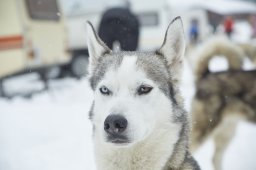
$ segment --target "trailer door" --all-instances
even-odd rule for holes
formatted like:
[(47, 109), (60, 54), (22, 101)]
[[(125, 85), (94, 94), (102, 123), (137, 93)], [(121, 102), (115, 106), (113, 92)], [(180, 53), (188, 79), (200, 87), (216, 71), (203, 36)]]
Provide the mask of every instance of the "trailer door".
[(33, 59), (29, 61), (29, 66), (31, 67), (51, 65), (65, 63), (69, 61), (69, 56), (67, 52), (67, 35), (63, 17), (60, 10), (58, 5), (57, 0), (24, 0), (25, 10), (26, 8), (25, 15), (25, 24), (26, 36), (30, 45), (32, 49)]
[(25, 65), (25, 61), (23, 47), (23, 42), (24, 38), (23, 33), (18, 7), (17, 1), (15, 0), (6, 0), (8, 1), (1, 0), (0, 3), (0, 78), (4, 77), (11, 74), (21, 70), (24, 69)]

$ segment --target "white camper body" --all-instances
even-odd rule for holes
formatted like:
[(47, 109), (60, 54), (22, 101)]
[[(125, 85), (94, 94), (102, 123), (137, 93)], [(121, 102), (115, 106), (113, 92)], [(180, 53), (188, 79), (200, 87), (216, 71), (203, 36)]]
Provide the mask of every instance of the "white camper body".
[[(142, 0), (130, 0), (130, 8), (133, 13), (138, 17), (140, 24), (139, 47), (140, 50), (151, 50), (155, 48), (161, 44), (164, 36), (165, 31), (170, 21), (173, 19), (170, 15), (170, 11), (168, 6), (165, 0), (152, 1)], [(69, 36), (69, 48), (73, 50), (83, 49), (87, 48), (86, 39), (87, 39), (86, 32), (85, 24), (87, 20), (91, 22), (95, 27), (97, 31), (103, 12), (107, 9), (111, 7), (124, 7), (125, 5), (120, 1), (111, 0), (107, 3), (103, 0), (85, 0), (83, 4), (77, 6), (81, 6), (67, 12), (67, 24)]]
[(33, 0), (6, 0), (8, 1), (1, 0), (0, 3), (0, 72), (0, 79), (18, 73), (36, 69), (49, 67), (55, 65), (61, 65), (69, 62), (71, 59), (67, 52), (67, 34), (63, 18), (59, 9), (58, 2), (55, 0), (47, 0), (43, 1)]
[(76, 55), (82, 55), (86, 54), (82, 51), (87, 49), (87, 45), (86, 42), (87, 38), (85, 24), (87, 20), (91, 22), (95, 26), (96, 30), (100, 30), (98, 28), (103, 12), (107, 9), (111, 7), (124, 7), (125, 3), (129, 2), (131, 11), (138, 17), (140, 24), (139, 44), (138, 49), (143, 51), (152, 50), (158, 48), (162, 41), (167, 27), (174, 17), (178, 16), (178, 15), (182, 17), (184, 26), (185, 34), (186, 38), (189, 39), (189, 30), (190, 22), (195, 18), (199, 20), (200, 33), (199, 37), (204, 38), (208, 36), (209, 32), (208, 24), (207, 15), (205, 11), (201, 9), (197, 9), (189, 8), (193, 6), (185, 3), (179, 3), (178, 1), (168, 0), (126, 0), (128, 1), (120, 0), (111, 0), (107, 1), (103, 0), (84, 0), (82, 4), (73, 4), (73, 6), (66, 11), (68, 32), (69, 38), (68, 46), (71, 51)]

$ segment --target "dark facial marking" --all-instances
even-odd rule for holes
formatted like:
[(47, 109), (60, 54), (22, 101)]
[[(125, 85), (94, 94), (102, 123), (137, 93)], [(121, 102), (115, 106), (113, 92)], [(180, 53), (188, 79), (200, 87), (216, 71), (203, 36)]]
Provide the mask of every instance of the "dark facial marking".
[(123, 57), (122, 53), (113, 53), (111, 54), (107, 54), (99, 58), (99, 60), (94, 70), (93, 71), (92, 75), (90, 75), (90, 79), (89, 79), (91, 87), (94, 90), (96, 90), (96, 87), (99, 82), (104, 76), (108, 69), (111, 68), (117, 69), (121, 64)]
[(174, 104), (177, 104), (177, 102), (175, 98), (175, 94), (173, 86), (171, 82), (172, 82), (171, 76), (168, 70), (167, 65), (167, 64), (162, 56), (159, 56), (154, 53), (148, 53), (150, 54), (139, 55), (139, 57), (137, 63), (138, 67), (143, 69), (146, 73), (149, 79), (153, 80), (156, 84), (158, 84), (160, 89), (167, 97), (171, 99)]

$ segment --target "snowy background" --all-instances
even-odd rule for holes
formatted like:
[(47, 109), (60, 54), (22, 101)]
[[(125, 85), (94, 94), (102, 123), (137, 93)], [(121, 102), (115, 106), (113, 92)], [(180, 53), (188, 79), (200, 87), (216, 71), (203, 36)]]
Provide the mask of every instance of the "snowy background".
[[(88, 114), (91, 104), (93, 95), (88, 85), (86, 77), (80, 80), (70, 78), (66, 78), (59, 80), (54, 80), (50, 81), (50, 89), (41, 93), (33, 95), (31, 98), (15, 97), (11, 99), (0, 98), (0, 170), (95, 170), (92, 139), (92, 130), (91, 123), (88, 118)], [(256, 125), (247, 122), (241, 121), (238, 126), (235, 136), (228, 148), (224, 156), (223, 165), (223, 170), (256, 170)], [(30, 74), (19, 77), (13, 78), (5, 82), (6, 89), (9, 94), (22, 91), (23, 92), (40, 89), (44, 86), (38, 79), (38, 75), (34, 74)], [(185, 100), (185, 107), (189, 112), (194, 92), (194, 79), (191, 67), (186, 61), (183, 74), (181, 90)], [(214, 145), (212, 139), (208, 139), (199, 149), (194, 155), (203, 170), (214, 170), (211, 162), (214, 149)], [(252, 36), (248, 23), (240, 22), (235, 25), (235, 35), (233, 39), (240, 42), (248, 42), (248, 37)], [(70, 7), (78, 7), (91, 5), (82, 0), (75, 0), (71, 1), (61, 0), (64, 4), (64, 11), (68, 12)], [(210, 63), (210, 67), (214, 72), (227, 67), (227, 62), (221, 58), (217, 58)], [(183, 5), (189, 2), (186, 0), (171, 0), (174, 2), (179, 2)], [(254, 67), (246, 60), (245, 69), (250, 69)], [(224, 7), (219, 0), (216, 4), (218, 9)], [(84, 2), (80, 6), (78, 2)], [(230, 9), (235, 7), (229, 5)], [(243, 9), (239, 5), (238, 9)], [(92, 0), (96, 2), (101, 0)]]
[[(86, 78), (79, 80), (66, 78), (61, 80), (55, 80), (50, 82), (50, 90), (35, 95), (30, 99), (20, 97), (16, 97), (11, 100), (5, 99), (0, 99), (0, 169), (3, 170), (95, 170), (93, 154), (91, 134), (92, 129), (90, 121), (88, 119), (88, 113), (92, 100), (92, 92), (89, 87)], [(224, 157), (224, 170), (256, 170), (256, 165), (255, 159), (256, 151), (256, 125), (245, 122), (241, 122), (237, 129), (235, 137), (228, 149)], [(185, 63), (182, 86), (181, 90), (185, 99), (186, 110), (189, 110), (194, 91), (193, 79), (193, 75), (189, 65)], [(203, 170), (212, 170), (211, 160), (214, 149), (214, 144), (210, 138), (195, 154), (195, 156)], [(36, 75), (31, 74), (20, 78), (16, 78), (12, 81), (7, 82), (10, 91), (14, 91), (19, 89), (27, 89), (37, 83), (39, 88), (41, 83), (36, 81)], [(226, 68), (225, 61), (218, 58), (212, 61), (211, 67), (217, 70), (221, 67)], [(248, 68), (251, 64), (247, 64)]]

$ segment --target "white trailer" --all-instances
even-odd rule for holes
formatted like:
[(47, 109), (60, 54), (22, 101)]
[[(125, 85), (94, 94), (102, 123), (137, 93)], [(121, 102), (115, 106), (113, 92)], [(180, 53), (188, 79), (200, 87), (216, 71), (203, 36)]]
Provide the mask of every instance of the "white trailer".
[(8, 1), (1, 0), (0, 3), (0, 79), (2, 79), (17, 73), (36, 70), (43, 74), (47, 71), (47, 68), (63, 65), (70, 62), (71, 58), (67, 49), (67, 34), (64, 22), (57, 0), (46, 0), (42, 1), (38, 0), (6, 0)]
[(162, 43), (166, 29), (168, 25), (172, 20), (175, 16), (181, 15), (183, 19), (186, 37), (188, 37), (189, 28), (189, 24), (192, 19), (196, 18), (200, 21), (199, 26), (202, 31), (200, 37), (204, 37), (207, 35), (206, 28), (208, 24), (207, 19), (206, 13), (202, 10), (190, 9), (188, 5), (184, 4), (184, 6), (179, 3), (173, 3), (172, 0), (157, 0), (159, 1), (151, 0), (107, 0), (109, 1), (101, 0), (84, 0), (79, 3), (75, 4), (69, 8), (66, 12), (66, 17), (68, 32), (68, 46), (73, 55), (75, 61), (73, 66), (70, 68), (78, 69), (74, 72), (82, 72), (86, 71), (84, 66), (81, 63), (87, 64), (87, 59), (88, 55), (86, 39), (87, 39), (86, 30), (85, 24), (87, 20), (92, 22), (97, 31), (99, 26), (102, 15), (105, 10), (112, 7), (124, 7), (128, 1), (130, 5), (130, 10), (139, 18), (140, 28), (138, 49), (143, 51), (152, 50), (158, 48)]
[[(131, 10), (138, 18), (140, 23), (141, 29), (140, 27), (139, 49), (145, 50), (155, 48), (161, 44), (165, 33), (166, 28), (172, 18), (169, 14), (170, 12), (169, 7), (166, 0), (160, 0), (156, 1), (150, 0), (129, 0)], [(84, 4), (74, 5), (78, 7), (75, 7), (67, 12), (67, 24), (69, 36), (69, 49), (83, 49), (87, 46), (86, 43), (86, 31), (85, 24), (87, 20), (92, 22), (97, 31), (103, 12), (110, 7), (116, 7), (118, 6), (123, 7), (126, 5), (120, 0), (111, 0), (107, 2), (103, 0), (83, 0)]]

